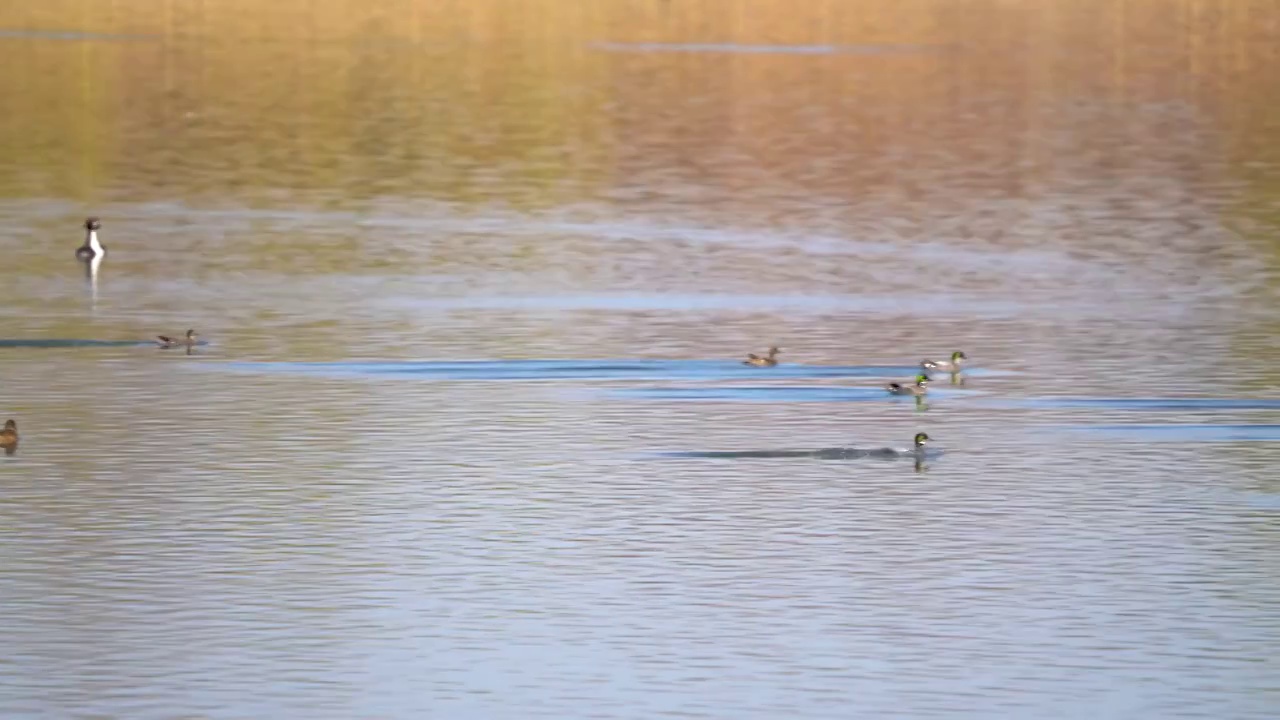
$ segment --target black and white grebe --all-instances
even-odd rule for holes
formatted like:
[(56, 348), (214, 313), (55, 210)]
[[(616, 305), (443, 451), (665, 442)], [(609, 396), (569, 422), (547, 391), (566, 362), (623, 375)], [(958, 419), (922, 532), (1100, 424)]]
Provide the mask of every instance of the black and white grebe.
[(86, 218), (84, 225), (86, 232), (86, 236), (84, 244), (76, 250), (76, 259), (87, 262), (105, 256), (106, 250), (99, 240), (97, 234), (100, 224), (97, 217)]

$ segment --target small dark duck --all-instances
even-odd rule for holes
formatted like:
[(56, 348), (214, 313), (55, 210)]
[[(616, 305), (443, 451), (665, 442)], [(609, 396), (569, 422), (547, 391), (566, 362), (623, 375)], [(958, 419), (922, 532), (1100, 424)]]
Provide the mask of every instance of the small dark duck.
[(777, 356), (780, 350), (778, 347), (770, 347), (767, 356), (760, 356), (749, 353), (746, 360), (741, 364), (752, 366), (763, 367), (775, 367), (778, 363)]
[(926, 433), (921, 432), (914, 435), (912, 447), (909, 449), (891, 448), (887, 447), (874, 449), (867, 451), (867, 455), (882, 457), (898, 457), (923, 456), (926, 445), (930, 438)]
[(921, 396), (927, 394), (927, 385), (931, 380), (926, 374), (918, 374), (914, 385), (904, 385), (897, 383), (889, 383), (886, 387), (887, 392), (893, 395), (908, 395)]
[(895, 447), (885, 447), (865, 449), (851, 448), (838, 448), (817, 451), (814, 455), (821, 458), (830, 459), (853, 459), (862, 457), (890, 459), (899, 458), (911, 458), (915, 460), (918, 470), (922, 467), (922, 463), (926, 458), (926, 445), (930, 438), (926, 433), (920, 432), (914, 436), (911, 447), (907, 448)]
[(87, 262), (105, 256), (106, 250), (98, 239), (97, 232), (100, 228), (100, 220), (95, 217), (90, 217), (85, 220), (84, 226), (86, 233), (84, 244), (75, 251), (76, 259)]
[(159, 347), (166, 349), (178, 347), (185, 347), (189, 349), (197, 343), (197, 335), (194, 329), (189, 329), (186, 333), (184, 338), (174, 338), (162, 335), (157, 336), (156, 341)]
[(3, 429), (0, 433), (0, 448), (3, 448), (8, 455), (12, 455), (14, 450), (17, 446), (19, 438), (16, 421), (10, 418), (5, 424)]

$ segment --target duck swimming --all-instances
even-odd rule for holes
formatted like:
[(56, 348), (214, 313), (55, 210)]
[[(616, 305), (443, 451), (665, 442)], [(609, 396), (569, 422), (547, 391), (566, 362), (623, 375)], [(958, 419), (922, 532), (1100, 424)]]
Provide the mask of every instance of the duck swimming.
[(868, 456), (883, 457), (902, 457), (919, 456), (923, 455), (926, 444), (930, 438), (926, 433), (922, 432), (915, 434), (911, 449), (883, 448), (879, 448), (866, 451)]
[(939, 361), (923, 360), (920, 365), (923, 370), (950, 373), (956, 373), (960, 372), (962, 362), (968, 359), (963, 351), (956, 351), (952, 353), (950, 361)]
[(908, 448), (898, 448), (886, 447), (869, 449), (849, 448), (835, 448), (817, 451), (814, 456), (824, 459), (841, 459), (874, 458), (884, 459), (911, 458), (915, 460), (918, 469), (922, 468), (922, 463), (926, 458), (925, 447), (930, 438), (926, 433), (920, 432), (914, 436), (912, 446)]
[(0, 433), (0, 448), (4, 448), (7, 454), (12, 455), (14, 450), (18, 444), (19, 438), (16, 421), (9, 419), (5, 424), (3, 429)]
[(186, 333), (185, 337), (177, 339), (161, 335), (157, 336), (156, 342), (162, 348), (167, 349), (177, 347), (185, 347), (189, 348), (197, 343), (197, 335), (194, 329), (189, 329)]
[(746, 360), (741, 364), (762, 367), (772, 367), (778, 364), (777, 356), (780, 349), (777, 347), (770, 347), (767, 355), (762, 357), (754, 354), (749, 353)]
[(850, 460), (866, 458), (914, 458), (918, 469), (926, 458), (925, 447), (930, 438), (926, 433), (921, 432), (914, 436), (912, 447), (908, 449), (887, 447), (875, 448), (838, 447), (815, 450), (794, 450), (790, 449), (727, 451), (704, 451), (663, 453), (672, 457), (710, 459), (801, 459)]
[(105, 256), (106, 252), (105, 246), (100, 243), (97, 236), (97, 232), (100, 227), (100, 221), (95, 217), (88, 217), (84, 224), (86, 235), (84, 244), (75, 251), (76, 259), (83, 261), (88, 261)]
[(893, 395), (910, 395), (919, 396), (927, 394), (927, 384), (931, 381), (927, 375), (922, 373), (916, 376), (916, 381), (914, 385), (904, 385), (897, 383), (889, 383), (886, 387), (887, 392)]

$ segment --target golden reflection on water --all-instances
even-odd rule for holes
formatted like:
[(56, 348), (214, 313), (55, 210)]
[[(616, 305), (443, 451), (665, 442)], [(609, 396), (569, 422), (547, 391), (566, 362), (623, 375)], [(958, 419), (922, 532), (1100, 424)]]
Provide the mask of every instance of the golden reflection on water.
[[(1032, 195), (1080, 162), (1089, 181), (1101, 182), (1129, 160), (1189, 131), (1211, 141), (1170, 150), (1192, 175), (1240, 166), (1261, 153), (1274, 160), (1275, 28), (1273, 3), (1141, 2), (964, 3), (790, 2), (480, 2), (304, 3), (69, 2), (65, 0), (0, 8), (0, 28), (33, 32), (0, 40), (0, 90), (6, 98), (0, 188), (9, 197), (69, 197), (88, 203), (179, 196), (216, 203), (229, 195), (269, 206), (308, 200), (348, 206), (384, 196), (425, 197), (463, 203), (501, 200), (521, 208), (607, 198), (625, 202), (656, 181), (678, 189), (683, 181), (704, 185), (696, 202), (715, 204), (764, 181), (780, 196), (818, 193), (848, 202), (882, 194), (937, 203), (958, 191)], [(828, 54), (628, 51), (625, 44), (645, 42), (833, 47)], [(86, 33), (83, 38), (43, 38), (38, 32)]]

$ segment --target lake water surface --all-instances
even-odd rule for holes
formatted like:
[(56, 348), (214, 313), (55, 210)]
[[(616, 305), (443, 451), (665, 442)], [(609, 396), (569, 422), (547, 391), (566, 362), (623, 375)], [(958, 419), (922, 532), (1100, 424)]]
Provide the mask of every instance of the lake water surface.
[[(0, 463), (0, 698), (3, 718), (417, 719), (880, 718), (1275, 718), (1280, 702), (1280, 65), (1275, 3), (918, 2), (558, 2), (201, 4), (55, 1), (0, 10), (0, 419), (16, 418), (23, 439)], [(962, 382), (938, 376), (926, 401), (888, 397), (881, 387), (959, 349), (972, 359)], [(86, 215), (101, 216), (108, 255), (91, 280), (73, 257)], [(920, 464), (835, 451), (906, 445), (923, 430), (933, 452)], [(204, 342), (189, 353), (148, 344), (192, 327)], [(778, 369), (745, 368), (739, 359), (781, 345)]]

